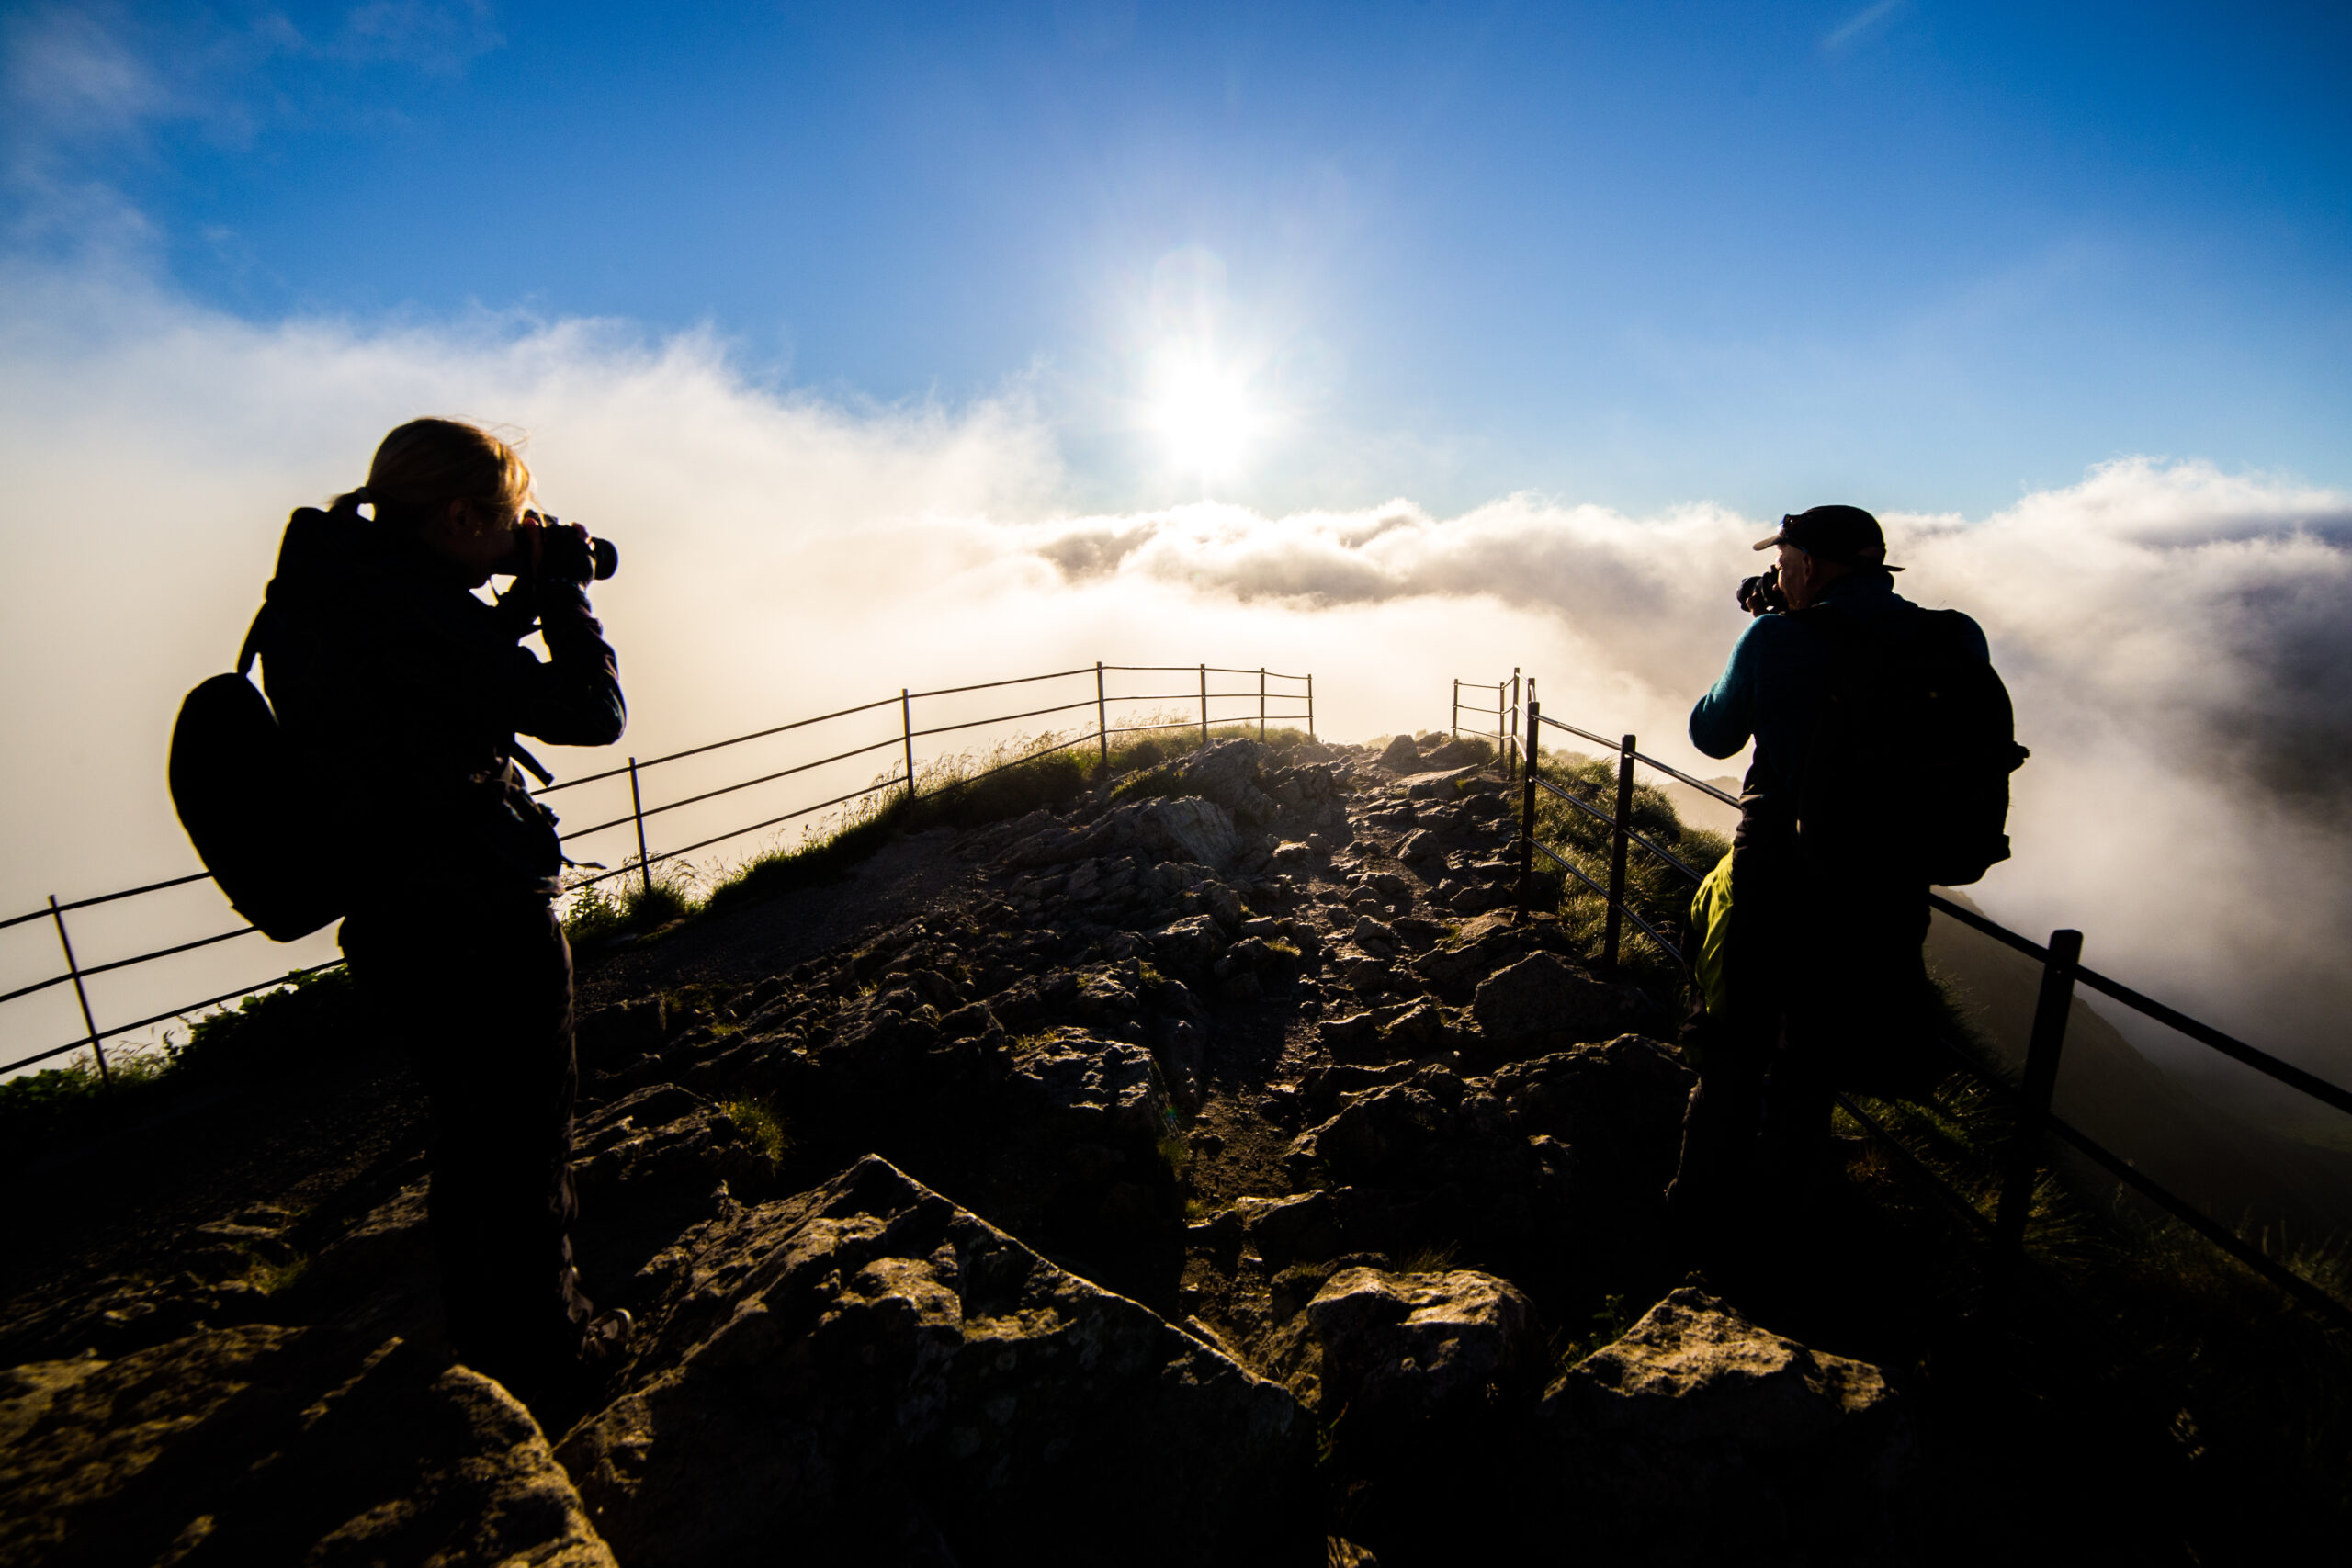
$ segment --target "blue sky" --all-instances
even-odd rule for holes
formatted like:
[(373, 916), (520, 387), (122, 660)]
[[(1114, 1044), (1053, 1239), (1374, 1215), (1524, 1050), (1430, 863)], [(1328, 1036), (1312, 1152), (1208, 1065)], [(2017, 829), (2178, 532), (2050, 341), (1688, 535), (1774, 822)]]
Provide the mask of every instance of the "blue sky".
[(1984, 512), (2138, 452), (2346, 484), (2352, 375), (2352, 20), (2340, 7), (1980, 5), (1238, 6), (1132, 4), (566, 6), (391, 2), (357, 6), (20, 6), (8, 24), (11, 246), (70, 262), (131, 231), (142, 264), (196, 300), (255, 321), (610, 317), (650, 336), (707, 327), (755, 379), (850, 402), (1027, 399), (1057, 433), (1076, 505), (1150, 506), (1205, 491), (1267, 508), (1357, 505), (1401, 493), (1444, 511), (1519, 489), (1638, 509), (1709, 498), (1762, 514), (1836, 495), (1887, 509)]

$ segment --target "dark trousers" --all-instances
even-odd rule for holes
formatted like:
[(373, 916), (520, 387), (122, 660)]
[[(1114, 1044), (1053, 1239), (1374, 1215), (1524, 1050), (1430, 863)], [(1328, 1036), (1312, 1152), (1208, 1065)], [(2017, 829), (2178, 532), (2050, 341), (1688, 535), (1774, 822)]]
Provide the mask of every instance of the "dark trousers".
[(411, 1056), (431, 1100), (433, 1134), (428, 1220), (440, 1267), (448, 1337), (455, 1354), (477, 1370), (526, 1385), (557, 1372), (574, 1357), (591, 1305), (579, 1292), (569, 1234), (577, 1208), (570, 1162), (576, 1084), (571, 952), (548, 900), (537, 896), (453, 894), (430, 909), (368, 909), (345, 919), (341, 943), (374, 1016)]
[(1805, 863), (1792, 833), (1745, 820), (1733, 850), (1731, 923), (1724, 943), (1724, 1007), (1690, 1030), (1687, 1044), (1700, 1080), (1687, 1107), (1680, 1164), (1667, 1197), (1674, 1224), (1695, 1243), (1720, 1243), (1753, 1217), (1758, 1204), (1780, 1208), (1806, 1197), (1826, 1167), (1834, 1088), (1879, 1089), (1902, 1078), (1916, 1057), (1928, 990), (1922, 951), (1928, 918), (1925, 886), (1825, 877)]

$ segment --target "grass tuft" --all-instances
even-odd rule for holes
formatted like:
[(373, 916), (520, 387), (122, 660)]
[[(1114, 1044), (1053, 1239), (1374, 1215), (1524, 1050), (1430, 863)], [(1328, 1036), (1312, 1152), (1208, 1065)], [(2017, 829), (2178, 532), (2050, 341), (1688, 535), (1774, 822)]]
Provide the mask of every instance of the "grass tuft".
[(1591, 1313), (1582, 1332), (1561, 1332), (1552, 1342), (1555, 1371), (1563, 1371), (1620, 1338), (1638, 1317), (1638, 1313), (1629, 1312), (1623, 1294), (1608, 1294), (1598, 1310)]
[[(1654, 785), (1636, 784), (1632, 803), (1632, 828), (1704, 875), (1730, 850), (1729, 840), (1720, 835), (1682, 824), (1668, 797)], [(1625, 901), (1646, 920), (1679, 946), (1693, 884), (1635, 843), (1628, 845)], [(1546, 794), (1538, 794), (1536, 837), (1599, 883), (1607, 884), (1612, 827)], [(1622, 976), (1670, 1002), (1684, 984), (1681, 969), (1629, 920), (1622, 924), (1620, 964)], [(1596, 961), (1603, 948), (1608, 905), (1600, 896), (1555, 868), (1550, 868), (1560, 885), (1555, 906), (1563, 929)], [(1605, 759), (1559, 757), (1544, 762), (1544, 777), (1603, 812), (1614, 815), (1616, 763)], [(1540, 875), (1550, 863), (1540, 854), (1534, 863)]]
[(575, 945), (589, 945), (616, 938), (650, 932), (698, 913), (703, 906), (695, 893), (696, 878), (693, 867), (680, 861), (662, 862), (653, 869), (650, 881), (629, 873), (574, 890), (565, 907), (563, 923), (567, 939)]
[(255, 1256), (243, 1281), (264, 1296), (270, 1296), (291, 1288), (304, 1276), (310, 1261), (306, 1256), (298, 1254), (282, 1262), (271, 1262)]
[(793, 1145), (788, 1122), (779, 1114), (770, 1099), (747, 1095), (726, 1102), (721, 1108), (741, 1131), (745, 1141), (771, 1163), (780, 1163)]

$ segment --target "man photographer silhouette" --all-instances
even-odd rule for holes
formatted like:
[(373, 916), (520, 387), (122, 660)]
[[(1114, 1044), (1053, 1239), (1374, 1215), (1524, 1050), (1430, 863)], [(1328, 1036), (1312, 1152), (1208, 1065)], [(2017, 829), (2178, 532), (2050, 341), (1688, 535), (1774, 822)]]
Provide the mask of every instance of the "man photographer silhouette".
[(1801, 1203), (1826, 1170), (1833, 1088), (1901, 1086), (1915, 1073), (1930, 994), (1923, 960), (1929, 884), (1972, 881), (2006, 852), (2007, 774), (2023, 756), (2007, 739), (2008, 710), (1979, 626), (1959, 612), (1928, 612), (1896, 594), (1878, 520), (1861, 508), (1829, 504), (1790, 515), (1755, 548), (1778, 550), (1774, 570), (1741, 583), (1739, 601), (1755, 617), (1734, 648), (1722, 676), (1690, 713), (1690, 739), (1704, 754), (1725, 759), (1754, 740), (1732, 852), (1707, 878), (1693, 904), (1694, 961), (1704, 1005), (1684, 1037), (1701, 1080), (1689, 1103), (1679, 1172), (1668, 1193), (1669, 1221), (1686, 1249), (1718, 1256), (1747, 1236), (1752, 1205)]

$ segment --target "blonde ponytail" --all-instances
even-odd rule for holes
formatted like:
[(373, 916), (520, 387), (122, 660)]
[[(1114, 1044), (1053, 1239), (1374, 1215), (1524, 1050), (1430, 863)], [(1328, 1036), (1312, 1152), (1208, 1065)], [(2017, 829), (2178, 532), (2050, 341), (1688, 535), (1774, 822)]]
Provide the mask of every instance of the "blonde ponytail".
[(521, 509), (531, 491), (531, 474), (513, 446), (475, 424), (442, 418), (421, 418), (390, 431), (376, 451), (366, 484), (336, 499), (332, 511), (355, 513), (361, 503), (373, 503), (379, 519), (396, 527), (413, 527), (448, 502), (462, 501), (509, 513)]

